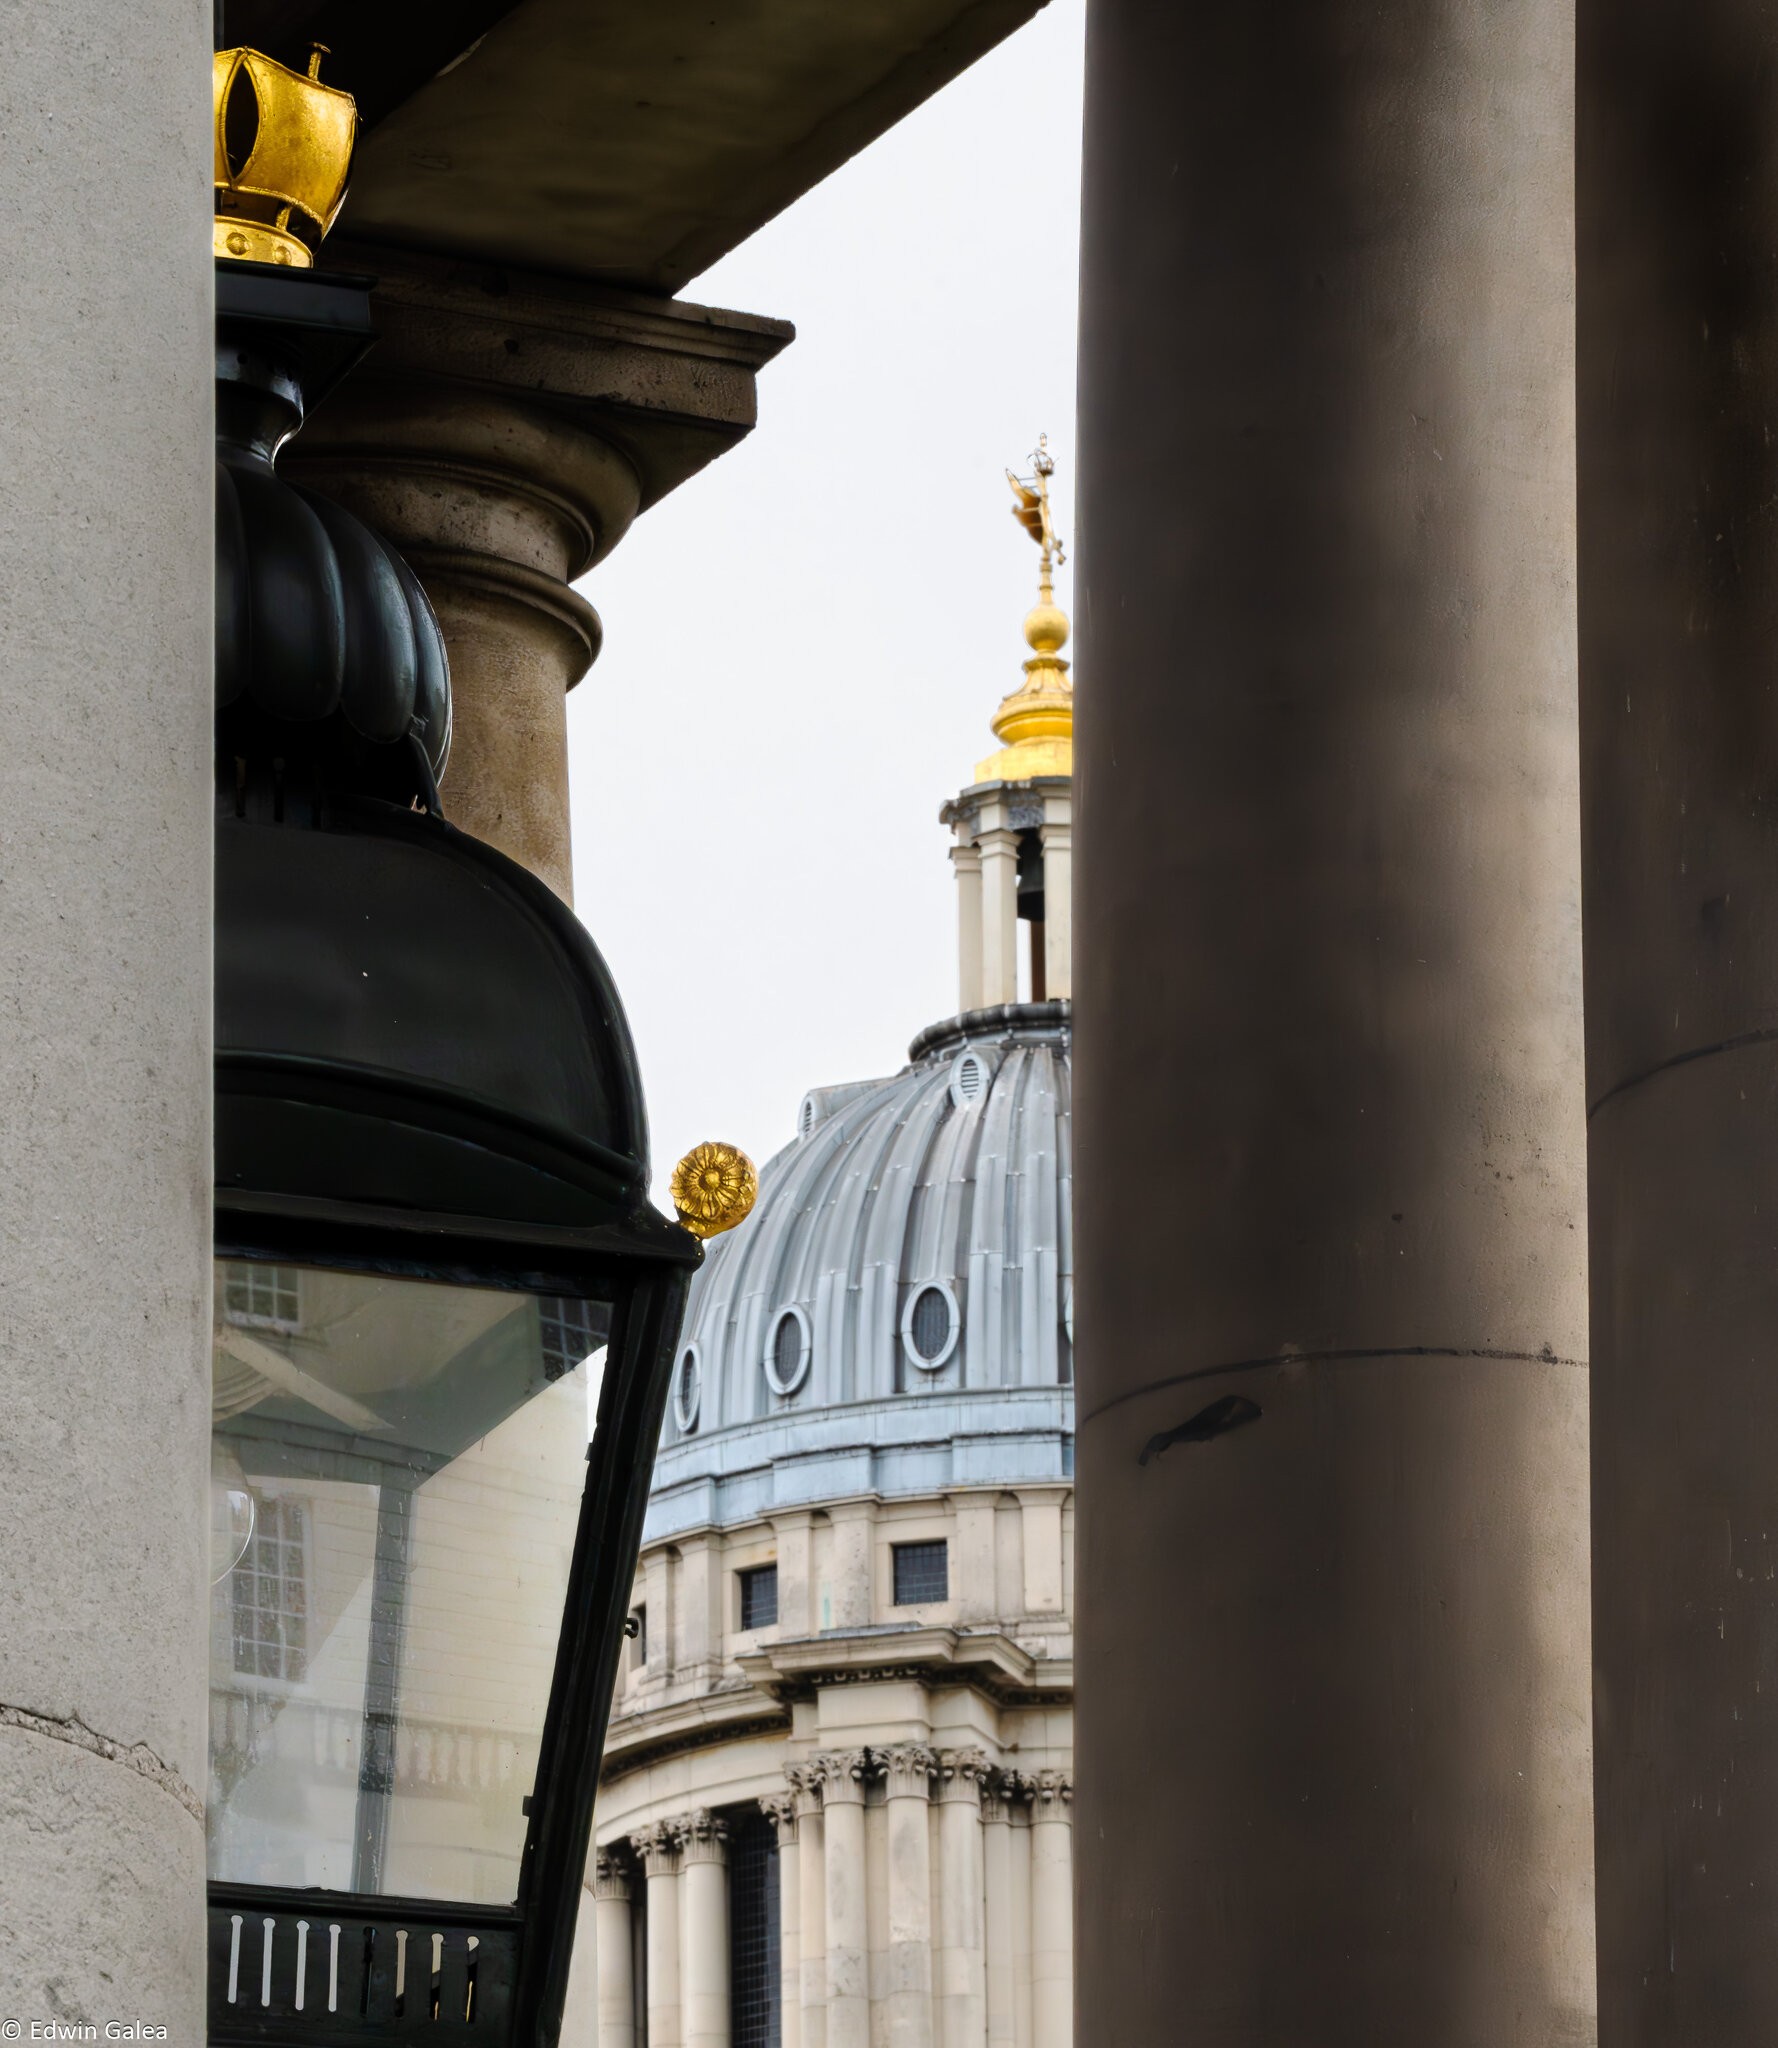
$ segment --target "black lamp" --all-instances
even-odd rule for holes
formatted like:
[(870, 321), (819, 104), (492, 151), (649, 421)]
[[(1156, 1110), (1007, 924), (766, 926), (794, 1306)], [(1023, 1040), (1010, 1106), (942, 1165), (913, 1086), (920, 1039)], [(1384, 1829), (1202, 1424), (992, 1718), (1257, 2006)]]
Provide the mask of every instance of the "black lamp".
[[(314, 397), (370, 343), (367, 281), (227, 261), (219, 264), (216, 1255), (208, 2008), (212, 2043), (549, 2044), (559, 2029), (600, 1754), (651, 1466), (697, 1236), (650, 1208), (643, 1105), (624, 1013), (596, 947), (549, 888), (439, 815), (450, 692), (439, 630), (419, 585), (391, 549), (345, 512), (278, 479), (273, 458)], [(709, 1173), (711, 1217), (725, 1221), (721, 1161)]]

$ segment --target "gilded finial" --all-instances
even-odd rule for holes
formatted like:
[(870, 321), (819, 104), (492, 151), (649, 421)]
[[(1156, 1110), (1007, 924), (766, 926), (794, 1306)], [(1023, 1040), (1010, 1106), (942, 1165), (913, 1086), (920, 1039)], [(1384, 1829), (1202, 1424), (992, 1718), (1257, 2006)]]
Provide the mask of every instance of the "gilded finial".
[(1040, 548), (1038, 604), (1025, 616), (1024, 633), (1033, 655), (1024, 664), (1025, 682), (1002, 702), (991, 723), (996, 736), (1004, 742), (1003, 751), (977, 764), (976, 782), (1072, 774), (1072, 684), (1060, 652), (1071, 631), (1067, 615), (1053, 600), (1053, 571), (1065, 561), (1064, 546), (1054, 527), (1048, 484), (1056, 466), (1043, 434), (1031, 456), (1032, 477), (1024, 480), (1009, 469), (1006, 473), (1014, 495), (1013, 516)]
[(759, 1192), (756, 1171), (749, 1157), (728, 1143), (713, 1141), (697, 1145), (677, 1163), (670, 1180), (670, 1193), (680, 1224), (699, 1238), (707, 1239), (737, 1226), (750, 1213)]
[(214, 253), (218, 258), (310, 268), (316, 248), (333, 223), (345, 195), (356, 131), (356, 105), (351, 95), (319, 80), (328, 45), (314, 43), (306, 77), (249, 48), (216, 51), (213, 61)]

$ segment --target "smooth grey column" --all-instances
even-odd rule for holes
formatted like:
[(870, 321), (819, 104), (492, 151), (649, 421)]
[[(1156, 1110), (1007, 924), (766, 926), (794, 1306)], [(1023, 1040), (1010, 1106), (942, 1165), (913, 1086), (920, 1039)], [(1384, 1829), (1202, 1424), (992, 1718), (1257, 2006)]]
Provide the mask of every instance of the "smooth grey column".
[(1128, 2048), (1548, 2048), (1593, 2040), (1585, 1244), (1573, 555), (1571, 10), (1560, 0), (1297, 0), (1247, 9), (1090, 0), (1083, 243), (1076, 926), (1079, 1361), (1078, 2038)]
[(1764, 2048), (1778, 2037), (1778, 1204), (1778, 271), (1778, 137), (1772, 96), (1778, 21), (1752, 0), (1699, 0), (1682, 22), (1649, 0), (1586, 0), (1580, 11), (1578, 197), (1582, 719), (1592, 1217), (1595, 1632), (1601, 2042), (1608, 2048)]
[(140, 2017), (182, 2042), (202, 2041), (210, 1173), (213, 370), (209, 172), (210, 7), (195, 0), (153, 0), (140, 12), (75, 0), (9, 12), (0, 96), (0, 1073), (0, 2016), (70, 2025)]

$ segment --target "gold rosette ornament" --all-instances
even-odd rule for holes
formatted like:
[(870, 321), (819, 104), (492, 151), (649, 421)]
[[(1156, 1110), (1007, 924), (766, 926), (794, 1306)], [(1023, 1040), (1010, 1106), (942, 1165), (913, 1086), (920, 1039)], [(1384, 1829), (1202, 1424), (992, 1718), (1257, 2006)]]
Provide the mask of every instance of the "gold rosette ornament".
[(677, 1163), (670, 1180), (670, 1194), (681, 1225), (701, 1239), (707, 1239), (737, 1226), (750, 1213), (758, 1193), (757, 1175), (751, 1160), (735, 1146), (720, 1142), (705, 1142), (694, 1147)]

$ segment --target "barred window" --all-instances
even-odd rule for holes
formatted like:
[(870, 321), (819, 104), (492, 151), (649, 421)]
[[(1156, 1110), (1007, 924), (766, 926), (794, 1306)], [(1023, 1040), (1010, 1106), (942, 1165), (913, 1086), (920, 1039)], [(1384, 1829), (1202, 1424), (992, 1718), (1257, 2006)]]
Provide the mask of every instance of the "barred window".
[(740, 1571), (738, 1575), (740, 1590), (740, 1628), (746, 1632), (775, 1625), (778, 1619), (778, 1590), (776, 1563)]
[(732, 1815), (729, 1852), (731, 2048), (780, 2048), (782, 1967), (779, 1858), (774, 1827), (759, 1811)]
[(948, 1598), (948, 1546), (944, 1539), (892, 1545), (893, 1580), (893, 1604), (900, 1606), (945, 1602)]
[(552, 1381), (577, 1368), (603, 1342), (603, 1333), (594, 1320), (604, 1306), (580, 1298), (543, 1296), (539, 1297), (540, 1339), (545, 1376)]
[(236, 1671), (295, 1683), (306, 1677), (307, 1647), (309, 1520), (307, 1503), (297, 1499), (274, 1497), (260, 1501), (253, 1535), (233, 1575), (233, 1658)]
[(225, 1319), (234, 1324), (269, 1325), (293, 1330), (300, 1324), (300, 1297), (299, 1272), (294, 1268), (230, 1260), (225, 1268), (224, 1309)]

